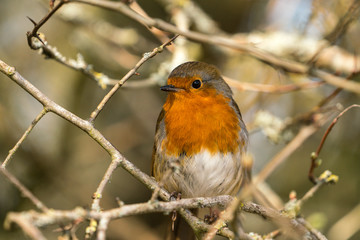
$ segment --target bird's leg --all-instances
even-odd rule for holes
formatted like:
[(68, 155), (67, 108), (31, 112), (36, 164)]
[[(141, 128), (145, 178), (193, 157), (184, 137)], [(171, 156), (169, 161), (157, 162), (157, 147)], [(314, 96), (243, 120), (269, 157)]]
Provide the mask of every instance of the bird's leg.
[(220, 214), (220, 212), (218, 208), (211, 208), (210, 206), (209, 210), (209, 214), (207, 215), (205, 215), (204, 220), (206, 223), (211, 224), (215, 222), (218, 218)]
[[(181, 198), (181, 193), (179, 192), (172, 192), (170, 196), (170, 201), (174, 201), (182, 199)], [(175, 222), (177, 218), (177, 212), (174, 210), (172, 213), (172, 226), (171, 228), (173, 232), (175, 228)]]

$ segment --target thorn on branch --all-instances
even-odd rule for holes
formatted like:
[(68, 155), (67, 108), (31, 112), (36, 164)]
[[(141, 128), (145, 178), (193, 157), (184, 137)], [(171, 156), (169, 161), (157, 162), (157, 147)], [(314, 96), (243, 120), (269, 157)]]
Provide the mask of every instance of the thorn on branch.
[(116, 201), (119, 207), (121, 207), (125, 205), (125, 204), (122, 200), (121, 201), (119, 197), (116, 197)]
[(28, 16), (26, 17), (32, 22), (35, 27), (37, 24), (33, 19)]
[[(34, 47), (32, 40), (33, 37), (38, 39), (38, 40), (44, 44), (44, 43), (40, 37), (39, 36), (38, 31), (51, 17), (62, 5), (68, 2), (69, 1), (64, 0), (60, 0), (60, 2), (53, 8), (51, 10), (46, 16), (41, 19), (38, 23), (33, 20), (30, 17), (26, 17), (34, 24), (34, 27), (32, 31), (29, 31), (26, 33), (27, 37), (28, 44), (31, 49), (37, 50), (39, 48), (35, 46)], [(50, 8), (53, 4), (54, 5), (55, 0), (50, 0)]]

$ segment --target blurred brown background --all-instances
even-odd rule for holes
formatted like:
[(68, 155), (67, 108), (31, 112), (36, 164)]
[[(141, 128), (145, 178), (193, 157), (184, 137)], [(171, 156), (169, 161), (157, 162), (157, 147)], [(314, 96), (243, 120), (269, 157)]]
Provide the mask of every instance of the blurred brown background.
[[(77, 206), (90, 206), (91, 197), (110, 162), (107, 153), (83, 132), (69, 123), (52, 114), (47, 114), (34, 129), (9, 164), (8, 169), (51, 209), (71, 209)], [(161, 44), (146, 28), (118, 13), (79, 4), (67, 4), (41, 30), (46, 36), (48, 42), (68, 58), (76, 58), (76, 53), (81, 53), (87, 63), (92, 64), (95, 70), (119, 80), (141, 58), (142, 54)], [(103, 91), (93, 80), (52, 60), (48, 60), (28, 47), (25, 33), (33, 28), (26, 16), (38, 21), (48, 12), (48, 2), (36, 0), (2, 0), (0, 10), (0, 59), (15, 67), (22, 75), (57, 103), (86, 120), (110, 87)], [(238, 34), (240, 39), (256, 33), (265, 34), (265, 40), (272, 33), (279, 34), (278, 40), (270, 40), (283, 47), (288, 37), (298, 35), (315, 42), (322, 40), (331, 31), (346, 12), (353, 1), (288, 0), (276, 0), (268, 1), (198, 0), (193, 2), (217, 23), (214, 34), (220, 34), (217, 28), (230, 35)], [(144, 64), (139, 71), (141, 75), (130, 79), (128, 83), (150, 78), (155, 79), (151, 86), (134, 88), (123, 86), (108, 103), (96, 121), (95, 126), (132, 162), (146, 173), (150, 173), (151, 156), (155, 123), (166, 95), (158, 87), (165, 83), (167, 74), (174, 66), (173, 56), (169, 51), (165, 51)], [(314, 197), (303, 206), (302, 213), (305, 218), (315, 218), (319, 228), (330, 239), (340, 239), (331, 230), (335, 223), (359, 204), (360, 188), (359, 109), (353, 109), (344, 115), (333, 129), (321, 153), (323, 164), (315, 173), (319, 174), (327, 168), (340, 177), (338, 184), (323, 187)], [(250, 150), (255, 160), (254, 175), (285, 145), (286, 141), (274, 144), (260, 131), (253, 127), (256, 114), (259, 110), (265, 110), (282, 120), (308, 112), (336, 88), (328, 84), (317, 88), (282, 94), (274, 94), (234, 90), (235, 98), (248, 125), (252, 130), (250, 138)], [(218, 66), (224, 75), (240, 81), (256, 83), (281, 84), (306, 81), (308, 77), (284, 73), (240, 52), (203, 43), (198, 43), (179, 39), (181, 47), (185, 47), (183, 60), (201, 60)], [(35, 117), (43, 107), (27, 93), (1, 73), (0, 78), (0, 156), (2, 161)], [(285, 203), (290, 191), (295, 190), (300, 198), (312, 185), (307, 178), (311, 152), (315, 151), (329, 122), (292, 154), (286, 163), (280, 166), (268, 179), (269, 184)], [(107, 233), (108, 239), (160, 239), (163, 233), (163, 222), (169, 218), (160, 213), (126, 218), (112, 222)], [(116, 207), (116, 196), (126, 203), (146, 202), (150, 196), (150, 191), (120, 167), (115, 173), (105, 190), (101, 205), (105, 209)], [(18, 190), (0, 177), (0, 218), (2, 223), (8, 212), (34, 209), (33, 205), (19, 194)], [(166, 1), (156, 0), (138, 0), (139, 5), (152, 17), (174, 22), (174, 7)], [(334, 43), (350, 54), (358, 53), (360, 32), (359, 19), (355, 19), (346, 33)], [(259, 217), (246, 215), (244, 219), (245, 230), (265, 234), (274, 228)], [(333, 107), (338, 103), (344, 106), (359, 102), (359, 96), (343, 90), (328, 106)], [(0, 228), (0, 239), (22, 239), (26, 238), (21, 230), (15, 227), (8, 231)], [(303, 46), (312, 47), (298, 43), (299, 48), (280, 55), (301, 61)], [(53, 231), (57, 225), (43, 230), (50, 239), (54, 239), (60, 234)], [(189, 19), (189, 28), (200, 31), (196, 21), (202, 21), (200, 14), (198, 19)], [(358, 231), (351, 239), (360, 239)], [(277, 51), (271, 46), (264, 46), (270, 51)], [(359, 226), (360, 218), (356, 222), (347, 223)], [(83, 229), (78, 231), (81, 240)], [(338, 112), (333, 110), (333, 117)]]

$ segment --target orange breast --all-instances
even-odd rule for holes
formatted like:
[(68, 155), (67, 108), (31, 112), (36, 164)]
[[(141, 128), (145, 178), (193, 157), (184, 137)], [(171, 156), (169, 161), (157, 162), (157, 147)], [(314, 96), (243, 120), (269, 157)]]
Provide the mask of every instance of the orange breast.
[(166, 154), (178, 156), (185, 153), (188, 157), (197, 153), (202, 149), (207, 150), (211, 153), (225, 153), (230, 152), (234, 153), (239, 151), (239, 146), (241, 142), (239, 138), (239, 133), (240, 129), (238, 117), (233, 108), (229, 104), (231, 100), (219, 94), (213, 89), (207, 89), (199, 93), (180, 92), (169, 94), (164, 107), (166, 113), (164, 118), (165, 122), (166, 138), (163, 142), (162, 148), (166, 150)]

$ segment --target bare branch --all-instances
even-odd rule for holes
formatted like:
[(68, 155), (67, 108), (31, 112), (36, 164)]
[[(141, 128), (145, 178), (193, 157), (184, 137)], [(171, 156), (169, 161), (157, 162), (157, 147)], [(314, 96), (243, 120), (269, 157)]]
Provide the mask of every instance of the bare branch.
[(8, 155), (4, 161), (1, 166), (1, 168), (6, 168), (7, 165), (12, 157), (18, 149), (23, 142), (27, 137), (35, 126), (47, 112), (46, 108), (44, 108), (36, 117), (28, 128), (24, 133), (22, 136), (12, 149), (10, 150)]
[[(38, 34), (38, 30), (50, 19), (52, 15), (64, 5), (67, 1), (68, 0), (60, 0), (60, 2), (53, 8), (51, 10), (43, 19), (41, 19), (39, 23), (37, 23), (33, 20), (30, 17), (29, 19), (34, 25), (34, 27), (32, 31), (27, 32), (27, 39), (29, 47), (33, 49), (38, 49), (33, 43), (33, 38), (35, 38), (39, 40), (41, 42), (43, 42), (41, 38), (40, 38)], [(51, 3), (50, 1), (50, 6), (52, 6)]]
[(318, 180), (317, 183), (308, 190), (301, 199), (297, 200), (297, 203), (300, 207), (314, 195), (323, 185), (329, 183), (333, 183), (334, 179), (332, 174), (331, 172), (327, 170), (322, 174), (321, 175)]
[(311, 154), (311, 165), (309, 171), (309, 179), (315, 184), (317, 183), (318, 179), (315, 178), (314, 173), (314, 169), (320, 165), (320, 164), (317, 160), (321, 150), (325, 142), (327, 137), (337, 122), (340, 117), (341, 117), (349, 110), (356, 107), (359, 108), (360, 106), (360, 105), (356, 104), (353, 104), (345, 109), (336, 117), (334, 119), (330, 125), (327, 129), (321, 140), (321, 141), (316, 151)]
[(278, 153), (274, 156), (262, 170), (254, 179), (254, 183), (255, 185), (266, 180), (269, 175), (282, 163), (287, 159), (287, 157), (291, 155), (304, 141), (318, 130), (320, 124), (320, 126), (325, 123), (315, 123), (310, 125), (302, 127), (297, 135)]
[(103, 99), (97, 107), (91, 114), (89, 120), (91, 122), (93, 122), (103, 108), (107, 102), (115, 93), (128, 79), (134, 75), (136, 75), (137, 71), (141, 66), (145, 62), (159, 53), (163, 51), (164, 48), (172, 43), (178, 36), (179, 35), (176, 35), (168, 41), (160, 46), (161, 47), (154, 48), (152, 52), (145, 53), (138, 63), (115, 85)]
[(128, 6), (123, 3), (119, 2), (92, 0), (67, 0), (70, 2), (78, 2), (100, 7), (119, 12), (137, 21), (150, 27), (155, 27), (159, 29), (181, 35), (193, 40), (230, 48), (244, 52), (258, 59), (275, 67), (284, 69), (289, 72), (304, 74), (309, 74), (315, 77), (319, 77), (328, 83), (332, 85), (346, 89), (346, 90), (360, 94), (360, 83), (352, 81), (346, 81), (345, 79), (338, 77), (319, 69), (312, 69), (305, 64), (300, 63), (287, 59), (283, 59), (267, 52), (259, 49), (251, 45), (246, 45), (242, 44), (237, 41), (219, 36), (213, 36), (187, 30), (186, 31), (182, 30), (171, 24), (159, 19), (146, 18), (131, 10)]
[(303, 218), (298, 218), (297, 221), (299, 223), (305, 227), (305, 228), (309, 230), (309, 232), (316, 238), (314, 239), (321, 240), (327, 240), (326, 236), (325, 236), (318, 230), (313, 227)]
[[(71, 221), (90, 218), (100, 220), (98, 238), (104, 237), (106, 226), (111, 219), (117, 219), (123, 217), (147, 213), (162, 212), (169, 212), (175, 210), (186, 211), (182, 208), (188, 208), (211, 207), (218, 205), (225, 206), (232, 201), (232, 197), (225, 195), (216, 197), (184, 199), (170, 202), (153, 202), (124, 205), (118, 208), (108, 210), (100, 212), (96, 211), (88, 211), (82, 208), (77, 208), (69, 211), (53, 210), (43, 213), (31, 211), (19, 213), (12, 213), (8, 215), (7, 223), (14, 222), (18, 224), (31, 223), (31, 227), (43, 227), (58, 223), (58, 222)], [(240, 208), (242, 211), (258, 215), (266, 219), (276, 222), (280, 222), (284, 226), (290, 226), (290, 229), (295, 229), (300, 232), (305, 233), (307, 230), (297, 223), (296, 220), (289, 218), (277, 211), (254, 203), (249, 202), (245, 203), (241, 203)], [(190, 219), (193, 218), (197, 221), (196, 226), (197, 230), (208, 231), (212, 227), (204, 223), (199, 219), (191, 215)], [(216, 230), (223, 235), (230, 237), (235, 237), (227, 228), (221, 227)], [(102, 223), (104, 231), (100, 229)], [(250, 239), (245, 236), (241, 239)]]
[(101, 218), (99, 222), (99, 225), (97, 229), (98, 233), (97, 231), (97, 240), (105, 240), (106, 238), (106, 231), (108, 227), (109, 221), (109, 219), (107, 218)]
[(105, 219), (117, 219), (119, 218), (147, 213), (164, 212), (168, 212), (185, 208), (213, 207), (218, 205), (223, 207), (231, 201), (233, 197), (226, 195), (219, 196), (206, 198), (195, 198), (183, 199), (175, 201), (167, 202), (158, 201), (152, 202), (124, 205), (120, 207), (100, 212), (95, 210), (87, 210), (79, 207), (72, 210), (62, 211), (64, 210), (53, 210), (42, 213), (30, 211), (19, 213), (11, 213), (11, 215), (21, 216), (21, 218), (30, 220), (35, 227), (42, 227), (58, 223), (60, 221), (73, 221), (81, 218), (85, 219), (90, 218), (98, 220)]
[(356, 0), (353, 1), (353, 2), (346, 13), (338, 22), (334, 29), (325, 37), (329, 42), (329, 44), (322, 44), (314, 55), (309, 61), (310, 64), (315, 64), (315, 62), (320, 59), (319, 58), (322, 53), (328, 46), (329, 45), (333, 45), (347, 30), (350, 24), (356, 19), (357, 19), (360, 13), (360, 2)]
[(350, 24), (354, 21), (358, 19), (360, 12), (360, 1), (356, 0), (354, 0), (347, 11), (346, 12), (344, 16), (340, 19), (335, 27), (325, 38), (328, 39), (331, 44), (333, 44), (341, 37), (342, 37), (347, 30)]
[(83, 74), (91, 79), (96, 81), (103, 89), (108, 85), (115, 82), (118, 80), (112, 79), (103, 73), (99, 72), (96, 72), (91, 64), (86, 63), (83, 57), (80, 53), (77, 54), (77, 58), (75, 59), (69, 59), (64, 56), (59, 52), (57, 48), (50, 45), (49, 45), (47, 41), (43, 39), (43, 43), (38, 47), (41, 49), (40, 53), (44, 55), (47, 58), (53, 59), (58, 62), (74, 70), (82, 72)]
[(34, 226), (30, 220), (23, 217), (23, 215), (16, 213), (9, 213), (7, 216), (7, 217), (4, 224), (6, 229), (9, 229), (11, 223), (15, 223), (20, 226), (25, 233), (30, 237), (35, 240), (46, 240), (45, 236), (44, 236), (38, 228)]
[(259, 83), (255, 83), (241, 82), (227, 77), (223, 77), (224, 79), (230, 86), (235, 88), (240, 91), (252, 91), (257, 92), (272, 93), (276, 94), (283, 93), (289, 93), (289, 92), (302, 90), (314, 88), (324, 85), (324, 81), (314, 81), (298, 84), (277, 85), (263, 84)]
[(22, 195), (29, 199), (36, 207), (44, 212), (47, 212), (49, 209), (28, 189), (13, 175), (4, 168), (2, 167), (0, 167), (0, 172), (14, 185), (18, 188)]
[(311, 74), (316, 77), (318, 77), (328, 83), (332, 85), (355, 93), (360, 94), (360, 83), (336, 76), (321, 70), (312, 70), (310, 74)]

